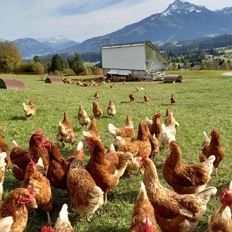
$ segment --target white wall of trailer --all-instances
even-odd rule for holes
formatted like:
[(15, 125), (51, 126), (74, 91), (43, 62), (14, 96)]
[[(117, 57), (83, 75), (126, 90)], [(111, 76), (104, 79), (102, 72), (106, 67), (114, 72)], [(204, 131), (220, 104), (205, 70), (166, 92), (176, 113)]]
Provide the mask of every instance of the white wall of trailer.
[(121, 69), (142, 70), (146, 70), (146, 58), (145, 45), (143, 44), (130, 44), (132, 45), (115, 46), (103, 47), (102, 50), (102, 60), (103, 68), (106, 69)]

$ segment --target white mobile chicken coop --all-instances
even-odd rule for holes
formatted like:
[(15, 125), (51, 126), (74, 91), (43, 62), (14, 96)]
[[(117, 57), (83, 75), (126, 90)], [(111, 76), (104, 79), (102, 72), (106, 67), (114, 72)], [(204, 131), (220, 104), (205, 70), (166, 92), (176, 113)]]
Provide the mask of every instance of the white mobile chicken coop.
[(156, 47), (152, 42), (148, 41), (138, 42), (122, 44), (107, 45), (102, 47), (102, 62), (104, 73), (106, 76), (115, 80), (130, 80), (157, 79), (158, 76), (166, 70), (168, 66), (168, 61), (160, 51)]

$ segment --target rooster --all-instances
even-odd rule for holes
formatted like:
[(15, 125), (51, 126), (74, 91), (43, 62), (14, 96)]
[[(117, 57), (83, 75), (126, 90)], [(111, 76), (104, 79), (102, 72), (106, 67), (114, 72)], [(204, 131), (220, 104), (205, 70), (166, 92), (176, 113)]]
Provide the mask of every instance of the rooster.
[(158, 232), (159, 230), (157, 229), (155, 216), (153, 207), (148, 198), (145, 186), (143, 182), (141, 182), (141, 187), (135, 203), (132, 218), (132, 223), (129, 232)]
[(84, 109), (82, 105), (79, 106), (78, 116), (78, 120), (81, 126), (88, 126), (90, 123), (90, 119), (87, 113)]
[(0, 209), (0, 219), (8, 216), (12, 216), (13, 218), (13, 223), (11, 227), (11, 232), (23, 232), (27, 224), (28, 216), (28, 209), (31, 209), (38, 208), (35, 198), (35, 193), (33, 189), (29, 186), (26, 190), (26, 188), (17, 188), (11, 191), (3, 203)]
[(94, 101), (93, 104), (93, 106), (92, 111), (95, 118), (101, 118), (103, 114), (103, 112), (98, 103)]
[(181, 195), (177, 193), (162, 186), (159, 180), (155, 164), (149, 158), (143, 159), (144, 170), (145, 168), (143, 180), (146, 188), (149, 199), (154, 207), (156, 220), (160, 227), (163, 232), (168, 232), (172, 231), (179, 232), (183, 232), (192, 231), (204, 214), (205, 213), (207, 204), (210, 198), (216, 194), (217, 190), (215, 187), (209, 187), (202, 191), (196, 194), (185, 194)]
[(165, 162), (163, 168), (163, 176), (167, 183), (173, 187), (174, 191), (180, 194), (186, 194), (197, 193), (205, 189), (205, 187), (209, 180), (213, 169), (213, 163), (215, 159), (215, 156), (210, 156), (205, 162), (195, 165), (188, 165), (184, 163), (182, 157), (182, 153), (179, 146), (173, 140), (170, 144), (170, 148), (171, 152), (169, 156)]
[(116, 114), (116, 108), (113, 102), (110, 100), (109, 103), (107, 110), (107, 114), (112, 117), (114, 117)]
[(75, 139), (75, 135), (72, 124), (71, 123), (67, 112), (64, 112), (63, 122), (59, 121), (59, 124), (57, 136), (57, 140), (62, 142), (63, 146), (65, 141), (65, 143), (73, 144)]
[(222, 192), (220, 202), (221, 200), (221, 207), (214, 212), (210, 217), (208, 221), (208, 230), (205, 232), (231, 232), (232, 230), (232, 213), (231, 209), (232, 205), (232, 182), (231, 180), (229, 187), (229, 189), (226, 189)]
[(211, 140), (210, 140), (205, 132), (204, 133), (204, 139), (201, 146), (201, 152), (199, 158), (201, 162), (205, 161), (210, 155), (214, 155), (216, 158), (213, 165), (214, 165), (217, 179), (218, 177), (218, 168), (220, 163), (224, 157), (224, 149), (222, 145), (221, 146), (220, 136), (219, 132), (215, 129), (212, 129), (211, 134)]
[(28, 117), (35, 116), (36, 112), (36, 106), (34, 100), (30, 100), (28, 104), (24, 103), (23, 102), (23, 107), (26, 117)]

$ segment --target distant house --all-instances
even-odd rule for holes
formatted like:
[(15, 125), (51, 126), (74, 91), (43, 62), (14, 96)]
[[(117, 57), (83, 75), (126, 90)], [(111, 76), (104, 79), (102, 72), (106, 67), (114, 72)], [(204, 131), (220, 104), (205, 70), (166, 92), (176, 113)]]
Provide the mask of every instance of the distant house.
[(153, 78), (154, 80), (158, 73), (162, 72), (166, 70), (168, 66), (168, 60), (164, 57), (153, 43), (149, 41), (145, 41), (143, 42), (137, 42), (121, 44), (116, 44), (104, 46), (102, 48), (102, 64), (105, 75), (109, 77), (115, 77), (122, 80), (127, 79), (150, 79)]

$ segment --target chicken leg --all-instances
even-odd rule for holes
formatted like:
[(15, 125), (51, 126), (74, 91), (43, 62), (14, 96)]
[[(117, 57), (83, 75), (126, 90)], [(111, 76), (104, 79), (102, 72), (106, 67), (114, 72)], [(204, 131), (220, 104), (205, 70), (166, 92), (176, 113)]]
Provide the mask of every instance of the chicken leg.
[(217, 180), (218, 178), (218, 168), (215, 168), (215, 173)]
[(107, 201), (107, 192), (104, 192), (104, 205), (106, 205)]
[(51, 221), (50, 214), (49, 212), (45, 212), (47, 213), (48, 221), (48, 225), (51, 226), (52, 225)]

